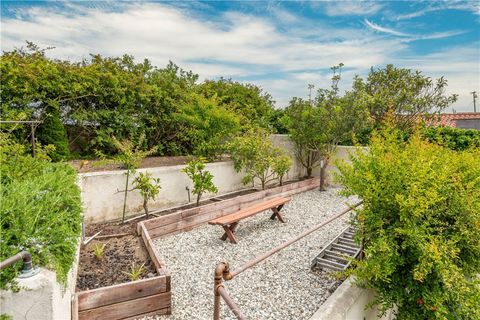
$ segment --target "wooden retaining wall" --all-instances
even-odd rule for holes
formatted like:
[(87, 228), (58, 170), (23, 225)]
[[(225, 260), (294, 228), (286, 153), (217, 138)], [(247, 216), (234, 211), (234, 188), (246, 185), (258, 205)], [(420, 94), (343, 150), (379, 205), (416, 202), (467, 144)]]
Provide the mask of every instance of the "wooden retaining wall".
[(319, 178), (313, 178), (296, 182), (249, 194), (194, 208), (188, 209), (145, 221), (140, 222), (137, 226), (137, 230), (139, 234), (148, 233), (150, 240), (164, 236), (190, 230), (207, 222), (214, 219), (237, 211), (248, 206), (258, 203), (267, 199), (279, 196), (288, 196), (299, 193), (319, 187)]
[(85, 291), (79, 292), (74, 295), (72, 302), (72, 320), (95, 319), (133, 319), (145, 316), (171, 314), (171, 296), (170, 275), (153, 246), (152, 241), (145, 228), (141, 227), (140, 233), (158, 275), (156, 277)]

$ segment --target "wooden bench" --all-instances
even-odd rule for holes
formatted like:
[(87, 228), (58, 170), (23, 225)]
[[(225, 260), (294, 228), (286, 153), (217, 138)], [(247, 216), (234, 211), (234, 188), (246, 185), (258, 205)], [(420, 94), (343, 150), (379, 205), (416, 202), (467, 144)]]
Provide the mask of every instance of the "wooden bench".
[(276, 218), (283, 223), (285, 222), (283, 218), (280, 213), (280, 210), (283, 208), (284, 204), (291, 200), (288, 198), (280, 197), (272, 199), (266, 201), (241, 210), (235, 213), (220, 217), (213, 220), (209, 221), (209, 224), (214, 225), (221, 225), (225, 232), (221, 238), (224, 242), (228, 238), (230, 242), (236, 244), (237, 240), (235, 236), (235, 231), (238, 225), (239, 221), (252, 216), (256, 215), (258, 213), (271, 209), (273, 213), (270, 218), (270, 219), (274, 220)]

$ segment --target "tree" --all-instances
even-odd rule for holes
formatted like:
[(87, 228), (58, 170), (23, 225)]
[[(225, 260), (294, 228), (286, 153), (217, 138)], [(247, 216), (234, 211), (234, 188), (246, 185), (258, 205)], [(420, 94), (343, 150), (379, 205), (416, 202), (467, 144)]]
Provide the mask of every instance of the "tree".
[(136, 141), (129, 139), (118, 140), (115, 136), (111, 137), (112, 142), (118, 150), (118, 154), (110, 158), (100, 151), (97, 151), (97, 156), (104, 160), (101, 162), (113, 162), (122, 164), (126, 172), (126, 177), (124, 193), (124, 202), (122, 216), (122, 222), (125, 222), (126, 205), (127, 201), (127, 195), (130, 190), (128, 189), (130, 176), (135, 174), (136, 170), (144, 158), (156, 152), (156, 147), (154, 147), (149, 150), (143, 150), (143, 146), (145, 141), (145, 134), (141, 134)]
[(445, 90), (447, 86), (447, 80), (442, 77), (435, 80), (426, 76), (420, 71), (414, 71), (404, 68), (397, 68), (389, 64), (385, 68), (375, 69), (372, 68), (366, 80), (357, 76), (354, 80), (351, 96), (352, 96), (351, 103), (358, 105), (367, 109), (372, 120), (377, 126), (381, 123), (390, 109), (394, 116), (395, 125), (401, 128), (410, 127), (424, 118), (428, 117), (445, 109), (450, 105), (457, 100), (457, 95), (445, 95)]
[(292, 165), (292, 161), (291, 158), (284, 154), (281, 154), (274, 158), (274, 161), (272, 166), (272, 170), (276, 175), (277, 176), (279, 181), (279, 185), (282, 186), (283, 184), (283, 179), (290, 169)]
[(236, 137), (229, 145), (229, 150), (236, 172), (244, 171), (245, 175), (242, 180), (244, 184), (255, 182), (255, 178), (259, 180), (263, 191), (269, 183), (278, 179), (283, 183), (283, 177), (289, 169), (291, 165), (291, 160), (278, 148), (274, 147), (266, 132), (260, 129), (256, 129), (248, 132), (241, 136)]
[(205, 164), (206, 162), (204, 158), (200, 157), (195, 159), (192, 159), (188, 162), (186, 167), (181, 170), (185, 172), (192, 181), (194, 186), (192, 193), (197, 195), (196, 204), (199, 207), (200, 200), (202, 195), (206, 192), (218, 193), (217, 187), (213, 184), (213, 175), (209, 171), (205, 170), (206, 165)]
[(158, 194), (161, 188), (160, 183), (160, 178), (152, 178), (151, 173), (145, 172), (147, 173), (140, 173), (133, 181), (134, 190), (139, 190), (141, 195), (143, 199), (143, 206), (145, 213), (146, 218), (149, 219), (149, 213), (147, 204), (149, 200), (154, 200)]
[(316, 119), (314, 115), (315, 111), (315, 107), (308, 102), (300, 98), (293, 98), (290, 102), (285, 112), (286, 114), (284, 121), (285, 125), (288, 129), (289, 135), (294, 145), (294, 152), (297, 159), (306, 170), (306, 177), (310, 178), (312, 176), (312, 172), (320, 163), (321, 156), (319, 152), (321, 148), (321, 142), (318, 135)]
[(293, 98), (290, 103), (285, 112), (284, 122), (288, 129), (290, 137), (294, 144), (294, 148), (296, 157), (306, 170), (306, 177), (311, 178), (313, 169), (320, 165), (322, 159), (324, 166), (326, 166), (338, 143), (356, 131), (358, 127), (362, 125), (364, 117), (361, 110), (351, 106), (346, 98), (338, 96), (338, 83), (340, 80), (340, 73), (343, 63), (333, 67), (332, 84), (330, 89), (318, 89), (316, 98), (313, 103), (300, 98)]
[(208, 98), (216, 97), (219, 106), (223, 107), (228, 110), (235, 112), (240, 118), (242, 126), (260, 126), (266, 129), (269, 125), (270, 114), (273, 110), (274, 101), (270, 95), (257, 86), (252, 84), (245, 84), (221, 78), (219, 81), (208, 80), (198, 86), (197, 91)]
[(45, 112), (44, 121), (40, 126), (38, 132), (38, 138), (41, 143), (45, 145), (53, 145), (54, 149), (49, 154), (50, 158), (54, 161), (58, 161), (65, 160), (69, 159), (70, 155), (69, 146), (68, 142), (67, 135), (64, 125), (61, 120), (59, 111), (58, 106), (53, 103), (45, 108)]
[(179, 125), (178, 130), (183, 133), (181, 141), (185, 148), (195, 155), (205, 157), (209, 160), (215, 160), (225, 152), (224, 144), (240, 131), (240, 125), (239, 118), (234, 112), (227, 110), (223, 107), (219, 107), (215, 98), (206, 98), (198, 94), (193, 94), (188, 102), (183, 105), (175, 116)]
[(389, 126), (381, 132), (374, 132), (368, 152), (357, 152), (351, 159), (351, 164), (339, 164), (340, 175), (339, 180), (345, 188), (345, 194), (360, 196), (363, 201), (363, 207), (357, 211), (355, 223), (360, 230), (358, 240), (364, 243), (365, 257), (352, 272), (361, 286), (375, 289), (378, 295), (376, 302), (380, 304), (382, 312), (395, 306), (397, 310), (397, 319), (479, 319), (480, 280), (477, 276), (480, 272), (480, 184), (480, 149), (474, 148), (459, 152), (424, 141), (417, 130), (408, 141), (404, 141), (402, 132), (393, 128), (393, 120)]

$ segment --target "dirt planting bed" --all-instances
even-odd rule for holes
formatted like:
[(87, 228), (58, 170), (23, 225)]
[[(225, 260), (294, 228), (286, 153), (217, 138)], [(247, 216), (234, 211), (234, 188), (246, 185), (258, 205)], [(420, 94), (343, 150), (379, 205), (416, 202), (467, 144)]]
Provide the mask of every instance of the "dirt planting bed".
[[(135, 235), (127, 235), (129, 236), (117, 237), (98, 241), (93, 240), (81, 248), (80, 259), (77, 282), (77, 290), (88, 290), (127, 282), (131, 281), (131, 277), (124, 272), (130, 272), (133, 263), (137, 266), (144, 265), (144, 270), (140, 279), (150, 278), (155, 276), (156, 272), (153, 264), (146, 250), (141, 238)], [(105, 244), (103, 256), (99, 259), (94, 255), (94, 246), (101, 246)]]

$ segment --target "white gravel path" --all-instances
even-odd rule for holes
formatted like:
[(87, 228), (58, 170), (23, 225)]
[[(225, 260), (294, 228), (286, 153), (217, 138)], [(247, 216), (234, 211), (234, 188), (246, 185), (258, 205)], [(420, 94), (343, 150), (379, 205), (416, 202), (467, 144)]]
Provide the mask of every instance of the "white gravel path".
[[(327, 192), (311, 191), (293, 196), (292, 200), (282, 210), (285, 224), (269, 219), (270, 213), (261, 213), (240, 222), (236, 233), (239, 242), (237, 245), (219, 240), (224, 231), (218, 226), (205, 225), (190, 231), (156, 240), (155, 245), (171, 273), (171, 283), (173, 298), (172, 315), (160, 317), (156, 319), (212, 319), (213, 309), (213, 274), (216, 264), (221, 261), (229, 261), (232, 270), (251, 259), (288, 240), (346, 208), (346, 203), (353, 204), (358, 199), (352, 198), (348, 199), (338, 195), (339, 189), (331, 189)], [(339, 283), (332, 275), (326, 272), (311, 273), (310, 266), (312, 260), (320, 251), (322, 246), (334, 238), (346, 226), (347, 216), (334, 222), (274, 255), (255, 267), (248, 270), (225, 284), (226, 289), (248, 319), (309, 319)], [(233, 315), (223, 301), (221, 319), (235, 319)]]

